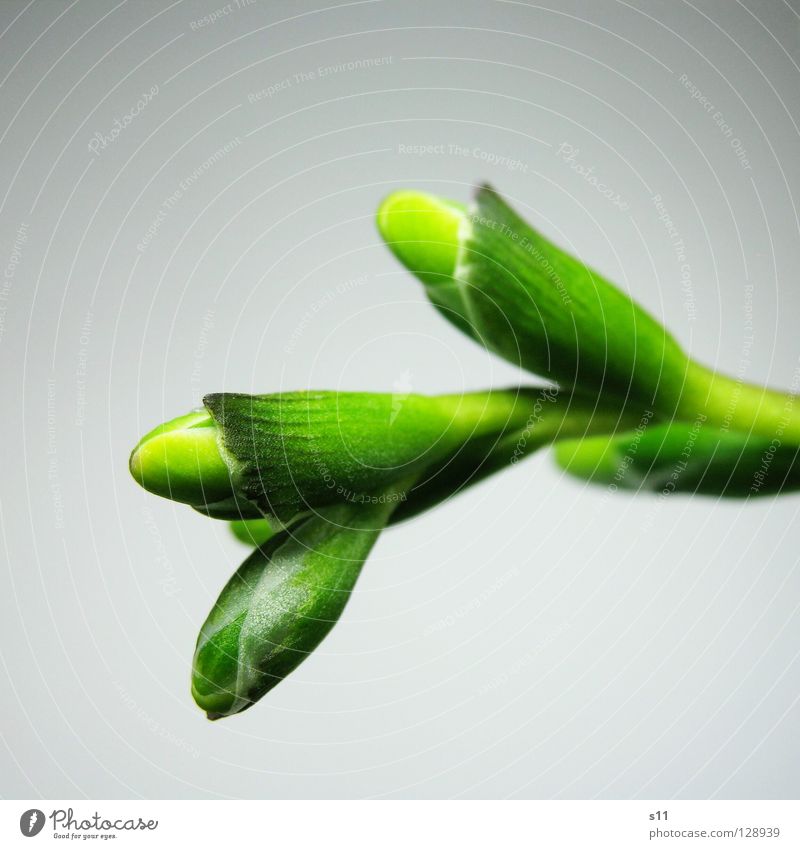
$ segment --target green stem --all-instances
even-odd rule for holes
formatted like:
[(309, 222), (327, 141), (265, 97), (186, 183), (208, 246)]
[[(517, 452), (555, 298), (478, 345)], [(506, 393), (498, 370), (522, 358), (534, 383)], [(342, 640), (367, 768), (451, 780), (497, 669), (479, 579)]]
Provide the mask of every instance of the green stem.
[(542, 390), (522, 388), (437, 396), (435, 398), (441, 409), (451, 422), (454, 433), (460, 435), (458, 441), (462, 443), (466, 437), (473, 438), (502, 433), (504, 429), (515, 429), (524, 425), (535, 402), (535, 398)]
[[(496, 434), (464, 443), (458, 452), (440, 463), (429, 466), (420, 476), (420, 480), (391, 518), (391, 522), (405, 521), (445, 501), (495, 473), (516, 463), (541, 448), (556, 442), (629, 431), (656, 419), (654, 411), (626, 405), (617, 399), (604, 397), (602, 407), (593, 398), (571, 391), (559, 391), (553, 388), (538, 388), (518, 394), (517, 408), (509, 419), (517, 423), (517, 427), (509, 427), (501, 437)], [(513, 398), (515, 393), (503, 393)]]
[(655, 414), (639, 405), (605, 393), (601, 401), (594, 395), (569, 388), (543, 387), (529, 387), (521, 389), (438, 397), (443, 406), (453, 418), (455, 424), (471, 428), (473, 437), (501, 433), (504, 429), (508, 434), (526, 432), (536, 447), (541, 447), (560, 439), (612, 433), (637, 425), (644, 414), (651, 419)]
[(697, 363), (690, 363), (687, 373), (685, 386), (676, 412), (678, 417), (687, 421), (700, 419), (725, 430), (736, 430), (793, 443), (800, 444), (800, 406), (796, 404), (796, 395), (744, 382), (715, 372)]

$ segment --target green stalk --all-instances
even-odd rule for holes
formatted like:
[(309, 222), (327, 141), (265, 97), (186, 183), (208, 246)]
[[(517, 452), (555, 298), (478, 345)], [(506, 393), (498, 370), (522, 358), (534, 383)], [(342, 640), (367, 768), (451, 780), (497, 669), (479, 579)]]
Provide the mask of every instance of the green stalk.
[[(193, 663), (192, 690), (196, 702), (214, 720), (249, 708), (295, 669), (317, 647), (341, 615), (363, 565), (383, 526), (410, 518), (558, 439), (580, 436), (633, 425), (633, 413), (612, 407), (601, 408), (591, 399), (544, 389), (525, 394), (527, 417), (521, 428), (465, 441), (454, 455), (398, 482), (370, 500), (325, 507), (286, 530), (280, 531), (249, 557), (226, 585), (200, 633)], [(469, 422), (475, 419), (469, 405), (458, 404)], [(505, 411), (514, 412), (516, 403)]]
[(525, 416), (525, 397), (510, 391), (434, 397), (411, 395), (400, 398), (387, 394), (359, 393), (300, 392), (260, 396), (225, 394), (207, 396), (205, 402), (218, 427), (220, 451), (225, 458), (237, 491), (267, 516), (287, 525), (309, 511), (342, 502), (357, 503), (381, 492), (392, 483), (450, 455), (465, 442), (520, 426)]
[(709, 423), (725, 430), (730, 429), (800, 445), (800, 411), (796, 402), (796, 395), (737, 380), (715, 372), (697, 363), (691, 362), (686, 375), (686, 386), (680, 400), (677, 411), (678, 417), (689, 420), (704, 416)]

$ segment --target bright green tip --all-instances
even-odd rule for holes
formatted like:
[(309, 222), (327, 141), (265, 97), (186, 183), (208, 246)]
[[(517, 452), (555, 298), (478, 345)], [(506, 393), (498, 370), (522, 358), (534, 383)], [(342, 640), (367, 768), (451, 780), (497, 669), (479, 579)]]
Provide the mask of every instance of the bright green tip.
[(455, 271), (461, 239), (461, 227), (467, 220), (465, 207), (453, 201), (414, 191), (399, 191), (388, 196), (379, 207), (377, 214), (377, 227), (387, 244), (400, 261), (426, 284), (436, 284), (451, 279)]
[(274, 535), (274, 531), (268, 520), (261, 518), (256, 519), (247, 519), (231, 521), (229, 526), (232, 533), (235, 538), (246, 545), (259, 547), (266, 542)]
[(193, 412), (160, 425), (142, 438), (130, 456), (129, 466), (132, 476), (145, 489), (158, 495), (195, 506), (217, 502), (232, 496), (233, 490), (228, 468), (219, 451), (216, 425), (207, 411), (203, 410)]

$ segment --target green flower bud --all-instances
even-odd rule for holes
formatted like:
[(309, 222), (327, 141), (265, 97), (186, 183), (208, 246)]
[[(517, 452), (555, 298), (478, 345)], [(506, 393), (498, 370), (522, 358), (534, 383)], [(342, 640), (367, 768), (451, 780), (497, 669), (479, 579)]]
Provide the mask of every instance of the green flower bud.
[[(673, 409), (679, 397), (688, 362), (678, 345), (659, 323), (600, 275), (558, 248), (522, 220), (493, 190), (485, 186), (478, 191), (475, 204), (468, 212), (420, 193), (400, 192), (386, 199), (379, 210), (378, 227), (400, 260), (426, 284), (426, 291), (433, 297), (448, 268), (461, 300), (450, 299), (442, 314), (451, 319), (458, 314), (458, 327), (469, 326), (471, 337), (516, 365), (566, 384), (632, 396), (644, 404), (652, 404), (657, 397)], [(428, 231), (435, 234), (437, 250), (434, 276), (428, 272), (429, 244), (421, 240)]]
[(389, 246), (402, 263), (420, 277), (422, 281), (434, 285), (449, 281), (453, 276), (456, 268), (460, 231), (464, 224), (466, 216), (466, 208), (456, 202), (413, 191), (399, 191), (389, 196), (379, 208), (377, 215), (378, 228)]
[(382, 493), (375, 503), (338, 506), (302, 521), (291, 530), (280, 532), (249, 557), (226, 585), (200, 632), (193, 663), (192, 692), (196, 703), (214, 720), (249, 708), (298, 666), (317, 647), (341, 615), (366, 558), (385, 523), (404, 493), (400, 488)]
[(523, 427), (528, 415), (529, 393), (506, 391), (435, 397), (364, 393), (302, 392), (257, 396), (234, 394), (209, 395), (203, 400), (218, 426), (220, 447), (229, 465), (237, 492), (258, 507), (262, 514), (285, 524), (312, 510), (338, 503), (358, 503), (382, 492), (395, 481), (455, 454), (464, 443)]
[(676, 492), (735, 498), (746, 498), (800, 490), (800, 461), (797, 446), (784, 444), (779, 440), (732, 431), (722, 431), (699, 420), (693, 423), (652, 424), (629, 433), (612, 436), (597, 436), (577, 441), (563, 441), (555, 447), (555, 461), (571, 475), (614, 489), (671, 493)]
[(132, 452), (129, 463), (130, 472), (136, 481), (147, 490), (161, 496), (192, 505), (210, 504), (234, 497), (234, 491), (227, 464), (220, 453), (215, 422), (206, 410), (199, 410), (174, 419), (159, 426), (143, 437)]
[(594, 400), (548, 388), (525, 393), (526, 421), (521, 427), (465, 441), (448, 457), (398, 481), (380, 493), (327, 507), (274, 535), (243, 564), (224, 589), (202, 629), (195, 654), (192, 689), (196, 702), (214, 719), (245, 710), (276, 685), (313, 651), (340, 617), (363, 564), (381, 529), (388, 523), (412, 517), (559, 438), (583, 436), (618, 426), (632, 427), (633, 415), (616, 409), (599, 407)]
[(581, 393), (531, 388), (435, 397), (358, 393), (305, 392), (258, 396), (232, 394), (207, 396), (210, 414), (194, 413), (165, 424), (143, 439), (132, 456), (131, 467), (137, 480), (150, 490), (169, 497), (174, 494), (212, 518), (244, 521), (238, 527), (247, 539), (251, 521), (268, 516), (273, 532), (304, 514), (334, 504), (364, 502), (410, 472), (422, 472), (409, 503), (396, 514), (400, 519), (416, 514), (553, 440), (605, 432), (634, 425), (639, 417), (627, 410), (625, 403), (606, 396), (601, 403)]
[(793, 396), (741, 383), (713, 372), (692, 361), (663, 326), (625, 294), (584, 263), (567, 254), (528, 225), (491, 188), (482, 187), (468, 212), (451, 202), (408, 191), (392, 194), (380, 205), (377, 222), (379, 230), (397, 257), (424, 282), (428, 297), (446, 318), (489, 350), (526, 369), (560, 383), (603, 394), (614, 393), (666, 417), (692, 421), (700, 414), (719, 426), (781, 437), (800, 445), (800, 410), (794, 410)]

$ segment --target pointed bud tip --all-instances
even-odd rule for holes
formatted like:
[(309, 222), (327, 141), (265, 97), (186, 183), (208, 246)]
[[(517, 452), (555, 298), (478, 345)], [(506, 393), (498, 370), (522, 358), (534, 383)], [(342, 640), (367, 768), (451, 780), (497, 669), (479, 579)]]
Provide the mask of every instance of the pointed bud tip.
[[(213, 668), (203, 670), (202, 663), (199, 669), (196, 664), (193, 670), (191, 688), (192, 696), (197, 706), (206, 713), (207, 719), (214, 721), (241, 713), (250, 707), (255, 703), (245, 694), (238, 694), (236, 684), (237, 680), (235, 676), (229, 679), (225, 673), (222, 674), (222, 682), (216, 683), (206, 675), (218, 676), (221, 670)], [(235, 673), (237, 668), (234, 662), (227, 674)], [(228, 666), (231, 658), (227, 657), (223, 660), (223, 667)]]
[(229, 470), (219, 450), (215, 423), (207, 411), (201, 410), (176, 418), (157, 427), (142, 438), (130, 456), (129, 467), (132, 477), (145, 489), (163, 497), (193, 505), (217, 502), (230, 497), (233, 493)]
[(393, 193), (384, 199), (377, 212), (376, 221), (379, 232), (398, 259), (426, 284), (436, 284), (452, 278), (456, 267), (460, 245), (460, 229), (466, 218), (466, 208), (461, 204), (421, 192), (403, 190)]

